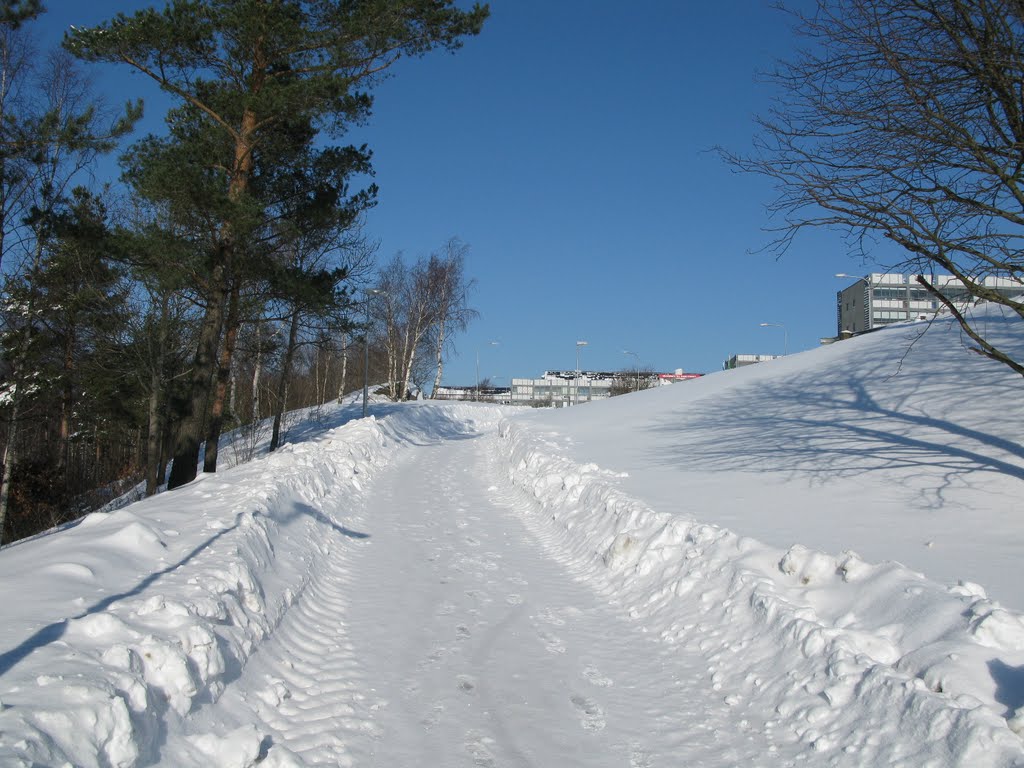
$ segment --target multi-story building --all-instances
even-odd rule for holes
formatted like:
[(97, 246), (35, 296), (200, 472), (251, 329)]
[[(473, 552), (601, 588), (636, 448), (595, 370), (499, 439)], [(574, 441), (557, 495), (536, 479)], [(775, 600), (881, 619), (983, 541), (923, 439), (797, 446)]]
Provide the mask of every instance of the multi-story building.
[(723, 370), (729, 370), (772, 360), (776, 359), (781, 356), (776, 355), (756, 354), (735, 354), (728, 358), (723, 365)]
[[(839, 336), (864, 332), (892, 323), (930, 316), (939, 309), (940, 302), (916, 281), (916, 275), (884, 273), (870, 273), (837, 293), (837, 323)], [(947, 297), (955, 301), (962, 300), (966, 303), (970, 297), (962, 282), (950, 275), (931, 275), (928, 280)], [(984, 285), (1012, 297), (1024, 299), (1024, 285), (1009, 278), (990, 276), (984, 279)]]
[(586, 371), (573, 371), (546, 371), (541, 378), (513, 378), (511, 384), (511, 404), (516, 405), (545, 405), (553, 407), (561, 407), (610, 397), (610, 392), (613, 380), (622, 374), (617, 373)]
[(477, 401), (508, 404), (510, 391), (508, 387), (483, 387), (442, 385), (437, 388), (432, 395), (432, 399), (466, 401)]
[[(560, 407), (609, 398), (616, 389), (621, 394), (624, 379), (631, 383), (634, 376), (627, 371), (609, 372), (603, 371), (560, 371), (546, 371), (541, 378), (512, 378), (511, 403), (517, 405)], [(642, 388), (665, 385), (698, 378), (704, 374), (685, 373), (681, 368), (669, 373), (636, 372), (638, 386), (643, 382)]]

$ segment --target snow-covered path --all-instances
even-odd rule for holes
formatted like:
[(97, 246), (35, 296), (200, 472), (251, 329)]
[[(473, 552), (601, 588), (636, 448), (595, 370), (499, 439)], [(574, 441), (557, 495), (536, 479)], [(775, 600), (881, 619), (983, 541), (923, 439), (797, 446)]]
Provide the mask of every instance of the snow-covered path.
[[(394, 463), (374, 480), (363, 515), (331, 545), (331, 557), (262, 648), (217, 703), (198, 710), (185, 724), (184, 734), (224, 733), (253, 722), (271, 736), (277, 758), (287, 750), (307, 764), (399, 766), (536, 766), (559, 765), (616, 766), (778, 764), (785, 753), (806, 753), (806, 745), (773, 745), (770, 730), (712, 683), (707, 659), (658, 642), (552, 559), (524, 526), (514, 506), (515, 495), (499, 468), (493, 433), (404, 448)], [(162, 755), (165, 764), (189, 763), (190, 742), (172, 735)]]
[[(379, 738), (358, 748), (370, 752), (360, 765), (642, 766), (694, 761), (714, 753), (717, 764), (754, 764), (769, 751), (763, 736), (751, 730), (745, 738), (734, 738), (735, 715), (709, 687), (706, 663), (671, 654), (543, 554), (524, 528), (494, 465), (488, 436), (422, 448), (383, 478), (373, 511), (382, 534), (354, 562), (368, 588), (356, 591), (351, 604), (352, 639), (356, 648), (377, 648), (365, 666), (379, 698)], [(729, 747), (723, 751), (714, 734), (727, 728)], [(396, 626), (380, 620), (391, 616)]]
[[(992, 577), (1019, 598), (1014, 569), (1020, 558), (1018, 418), (1004, 405), (1020, 384), (949, 344), (949, 336), (923, 339), (908, 357), (898, 328), (767, 365), (578, 409), (545, 412), (466, 403), (376, 403), (372, 419), (354, 402), (303, 413), (280, 449), (189, 485), (3, 549), (0, 570), (7, 596), (0, 614), (0, 764), (133, 768), (158, 764), (186, 768), (300, 768), (304, 766), (801, 765), (841, 768), (1007, 768), (1024, 765), (1024, 615), (988, 595), (984, 584), (952, 573)], [(836, 524), (840, 542), (870, 530), (867, 543), (893, 537), (951, 559), (939, 581), (898, 561), (806, 546), (793, 528), (778, 546), (756, 535), (774, 526), (782, 501), (821, 530)], [(966, 441), (992, 449), (951, 481), (948, 460)], [(842, 399), (826, 392), (851, 370), (867, 398)], [(899, 491), (941, 488), (941, 507), (923, 507)], [(759, 461), (796, 436), (796, 463)], [(947, 529), (972, 555), (969, 563), (931, 533)], [(991, 316), (992, 325), (1024, 344), (1022, 325)], [(879, 377), (894, 356), (907, 365), (902, 375)], [(777, 415), (744, 421), (738, 413)]]

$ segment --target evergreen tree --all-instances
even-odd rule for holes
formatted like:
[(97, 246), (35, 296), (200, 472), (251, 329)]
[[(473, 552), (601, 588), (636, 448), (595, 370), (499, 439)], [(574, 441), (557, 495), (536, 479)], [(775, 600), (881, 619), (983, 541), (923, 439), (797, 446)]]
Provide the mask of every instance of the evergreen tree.
[[(87, 60), (123, 63), (147, 75), (188, 106), (205, 125), (217, 129), (232, 150), (221, 175), (226, 198), (232, 206), (245, 207), (259, 154), (269, 151), (270, 140), (281, 123), (296, 119), (338, 135), (348, 124), (366, 117), (372, 100), (363, 90), (402, 55), (419, 55), (438, 47), (456, 50), (465, 35), (477, 33), (489, 12), (484, 5), (462, 12), (449, 0), (173, 0), (161, 11), (150, 9), (128, 16), (121, 14), (97, 28), (74, 30), (65, 41), (70, 50)], [(237, 261), (244, 258), (234, 215), (220, 221), (209, 257), (212, 289), (194, 361), (190, 407), (176, 447), (170, 487), (178, 486), (195, 478), (203, 424), (217, 362), (217, 353), (236, 278)]]
[(1, 0), (0, 5), (0, 24), (16, 30), (23, 22), (36, 18), (43, 10), (41, 0)]
[[(7, 468), (18, 462), (20, 482), (33, 490), (21, 493), (21, 516), (32, 517), (32, 508), (40, 505), (54, 509), (52, 519), (43, 519), (42, 525), (60, 522), (69, 511), (71, 499), (104, 475), (95, 464), (103, 437), (121, 437), (118, 433), (136, 421), (130, 409), (135, 399), (120, 363), (127, 317), (125, 284), (119, 270), (109, 260), (112, 244), (104, 207), (97, 197), (77, 187), (69, 198), (44, 209), (35, 209), (29, 221), (36, 239), (38, 255), (30, 269), (8, 283), (6, 329), (3, 342), (14, 375), (8, 380), (17, 408), (9, 426)], [(72, 454), (73, 441), (87, 434), (93, 445), (88, 459), (75, 460)], [(22, 520), (13, 527), (32, 534), (37, 526)], [(19, 437), (25, 455), (14, 450)], [(4, 490), (9, 492), (12, 477), (7, 476)]]
[(78, 174), (101, 153), (112, 150), (118, 139), (130, 130), (142, 107), (131, 104), (123, 115), (108, 116), (89, 92), (88, 84), (81, 79), (68, 55), (61, 52), (48, 58), (46, 68), (34, 69), (34, 62), (24, 42), (10, 25), (0, 24), (0, 67), (2, 71), (0, 95), (0, 258), (14, 253), (19, 257), (14, 268), (4, 265), (10, 285), (10, 300), (5, 318), (15, 324), (4, 329), (16, 343), (5, 348), (8, 365), (3, 386), (7, 395), (3, 402), (6, 429), (0, 478), (0, 532), (4, 527), (10, 495), (11, 480), (20, 441), (18, 432), (25, 416), (20, 398), (34, 389), (26, 378), (24, 355), (29, 354), (39, 324), (34, 316), (36, 291), (31, 282), (44, 271), (47, 245), (58, 209), (67, 203), (68, 192)]

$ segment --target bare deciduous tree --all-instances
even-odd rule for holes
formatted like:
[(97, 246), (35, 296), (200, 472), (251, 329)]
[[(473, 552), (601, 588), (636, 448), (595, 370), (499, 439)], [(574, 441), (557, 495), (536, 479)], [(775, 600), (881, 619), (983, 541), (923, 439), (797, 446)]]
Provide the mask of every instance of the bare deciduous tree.
[(465, 330), (471, 320), (480, 314), (468, 305), (468, 295), (476, 281), (465, 279), (464, 268), (465, 258), (469, 251), (469, 246), (454, 236), (446, 242), (441, 251), (431, 256), (429, 270), (437, 305), (436, 320), (430, 333), (436, 369), (432, 390), (436, 393), (441, 385), (445, 353), (452, 347), (451, 340), (453, 332)]
[(382, 342), (389, 360), (389, 395), (394, 399), (404, 398), (410, 391), (410, 383), (422, 388), (436, 367), (434, 390), (440, 385), (444, 355), (451, 347), (452, 333), (465, 329), (477, 312), (468, 306), (467, 299), (473, 281), (467, 281), (464, 274), (464, 258), (469, 248), (457, 238), (451, 238), (439, 251), (408, 265), (401, 253), (397, 254), (380, 273), (378, 283), (379, 297), (371, 305), (375, 323), (383, 330)]
[(657, 377), (650, 365), (629, 369), (623, 369), (612, 379), (609, 391), (610, 396), (615, 396), (650, 389), (657, 386)]
[(854, 247), (864, 254), (876, 238), (888, 239), (907, 252), (902, 266), (919, 273), (918, 282), (952, 312), (973, 342), (973, 350), (1024, 374), (1024, 364), (979, 335), (966, 314), (925, 275), (944, 270), (962, 282), (971, 297), (998, 303), (1024, 318), (1024, 302), (986, 286), (985, 278), (1000, 277), (1024, 286), (1024, 49), (1024, 5), (1018, 0), (818, 0), (809, 13), (795, 13), (797, 28), (808, 44), (797, 56), (779, 66), (770, 78), (780, 89), (773, 108), (758, 120), (760, 131), (750, 156), (719, 150), (733, 166), (774, 178), (778, 194), (769, 211), (782, 216), (772, 247), (782, 254), (798, 232), (808, 227), (836, 227), (853, 235)]

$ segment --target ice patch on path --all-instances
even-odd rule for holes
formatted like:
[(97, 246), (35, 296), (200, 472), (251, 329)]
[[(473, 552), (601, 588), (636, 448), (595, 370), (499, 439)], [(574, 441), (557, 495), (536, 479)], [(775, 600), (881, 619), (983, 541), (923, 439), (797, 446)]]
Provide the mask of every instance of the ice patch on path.
[(498, 427), (510, 481), (522, 493), (527, 523), (556, 555), (664, 641), (706, 654), (714, 687), (726, 692), (730, 707), (750, 698), (761, 712), (775, 712), (771, 727), (787, 730), (816, 753), (839, 756), (856, 765), (1021, 765), (1024, 751), (1018, 733), (1024, 732), (1024, 618), (997, 605), (974, 585), (947, 588), (895, 563), (870, 564), (851, 551), (836, 556), (797, 545), (784, 552), (695, 519), (695, 510), (653, 510), (622, 492), (614, 474), (567, 459), (551, 441), (531, 432), (527, 422), (508, 419)]

